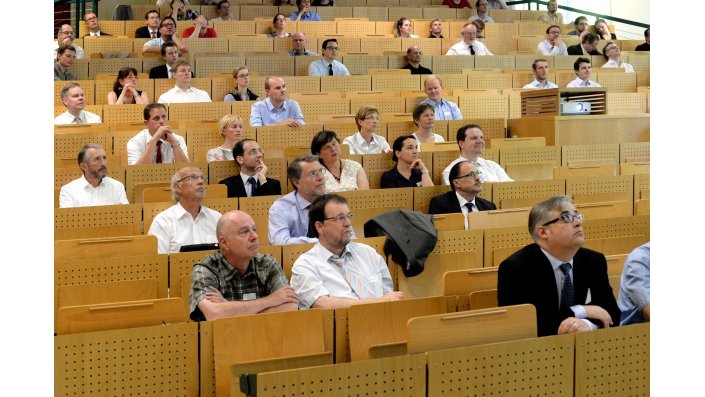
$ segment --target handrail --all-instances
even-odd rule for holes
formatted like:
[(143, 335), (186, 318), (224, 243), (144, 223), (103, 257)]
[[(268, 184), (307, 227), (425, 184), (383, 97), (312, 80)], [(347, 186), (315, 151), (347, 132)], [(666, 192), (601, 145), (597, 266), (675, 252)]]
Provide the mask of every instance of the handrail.
[[(640, 22), (633, 21), (621, 18), (591, 12), (580, 9), (562, 5), (558, 5), (558, 8), (563, 10), (570, 11), (578, 13), (585, 15), (595, 16), (595, 17), (638, 27), (647, 28), (651, 25)], [(546, 5), (549, 3), (546, 1), (534, 0), (522, 0), (518, 1), (507, 1), (506, 4), (509, 5), (516, 5), (527, 4), (530, 10), (532, 3), (536, 3), (536, 9), (538, 10), (540, 5)]]

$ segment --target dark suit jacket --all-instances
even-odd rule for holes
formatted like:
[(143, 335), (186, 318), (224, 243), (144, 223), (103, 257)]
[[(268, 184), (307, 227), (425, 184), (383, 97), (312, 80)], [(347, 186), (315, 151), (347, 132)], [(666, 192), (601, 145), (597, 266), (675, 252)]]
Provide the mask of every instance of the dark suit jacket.
[[(238, 197), (247, 197), (245, 187), (239, 173), (218, 182), (221, 184), (225, 184), (227, 187), (227, 198)], [(267, 178), (267, 183), (260, 185), (259, 180), (254, 195), (255, 196), (281, 195), (280, 181), (271, 178)]]
[[(147, 26), (142, 26), (144, 27), (137, 28), (135, 31), (135, 38), (151, 38), (151, 36), (149, 30)], [(161, 33), (157, 30), (157, 37), (161, 37)]]
[[(150, 79), (163, 78), (169, 78), (167, 69), (166, 64), (156, 66), (150, 69), (149, 76)], [(191, 71), (192, 77), (193, 78), (195, 74)]]
[[(460, 213), (462, 212), (455, 191), (451, 191), (432, 197), (429, 206), (429, 214)], [(475, 204), (479, 211), (496, 210), (495, 204), (479, 197), (475, 197)]]
[[(101, 30), (100, 31), (100, 36), (112, 36), (111, 34), (104, 32)], [(89, 37), (90, 35), (90, 33), (85, 34), (82, 38)]]
[[(571, 55), (585, 55), (582, 48), (580, 43), (578, 43), (578, 44), (567, 47), (568, 54)], [(594, 50), (588, 54), (592, 55), (600, 55), (600, 54), (597, 50)]]
[[(533, 243), (521, 249), (503, 261), (500, 265), (498, 273), (498, 306), (505, 306), (521, 304), (532, 304), (536, 307), (538, 336), (555, 335), (561, 322), (568, 317), (575, 317), (572, 309), (559, 309), (559, 294), (552, 266), (537, 244)], [(614, 327), (619, 324), (620, 312), (608, 280), (606, 259), (603, 254), (588, 249), (580, 248), (573, 259), (573, 277), (575, 304), (588, 304), (602, 307), (610, 314)], [(588, 288), (591, 295), (591, 301), (586, 303)], [(601, 327), (603, 326), (599, 321), (592, 321)]]

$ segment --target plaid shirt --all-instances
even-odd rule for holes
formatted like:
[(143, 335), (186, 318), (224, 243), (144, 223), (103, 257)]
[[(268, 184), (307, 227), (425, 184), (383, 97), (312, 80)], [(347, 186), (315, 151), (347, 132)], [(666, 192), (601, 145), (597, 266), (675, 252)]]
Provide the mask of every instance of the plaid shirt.
[[(256, 255), (251, 261), (246, 272), (242, 274), (229, 264), (219, 250), (215, 254), (206, 256), (203, 260), (195, 264), (192, 270), (192, 286), (189, 294), (190, 318), (194, 321), (206, 321), (205, 317), (198, 307), (198, 303), (205, 298), (206, 293), (213, 287), (219, 291), (227, 301), (235, 301), (252, 300), (262, 298), (279, 289), (289, 284), (281, 267), (271, 255), (263, 254)], [(248, 299), (244, 299), (246, 294), (251, 294)]]

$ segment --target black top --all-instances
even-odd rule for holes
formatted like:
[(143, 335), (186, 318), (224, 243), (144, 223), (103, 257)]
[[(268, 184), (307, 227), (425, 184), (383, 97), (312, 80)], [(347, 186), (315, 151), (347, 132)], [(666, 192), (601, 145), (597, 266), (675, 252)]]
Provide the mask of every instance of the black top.
[(635, 51), (650, 51), (650, 43), (644, 43), (635, 47)]
[(383, 173), (380, 184), (381, 188), (391, 188), (412, 187), (416, 187), (421, 186), (421, 181), (422, 175), (421, 171), (415, 169), (411, 169), (411, 174), (410, 179), (407, 179), (402, 175), (398, 172), (397, 167), (395, 167), (388, 172)]
[[(124, 88), (120, 87), (118, 89), (113, 91), (113, 92), (117, 95), (118, 99), (121, 94), (123, 89)], [(136, 104), (136, 99), (133, 95), (133, 99), (131, 103), (132, 104)], [(142, 91), (137, 90), (137, 93), (140, 97), (142, 93)]]
[(421, 65), (420, 64), (418, 68), (415, 68), (411, 65), (408, 63), (401, 69), (407, 69), (411, 70), (411, 74), (413, 75), (424, 74), (432, 74), (432, 72), (430, 69), (426, 68)]
[[(246, 100), (258, 100), (259, 98), (260, 97), (255, 94), (248, 88), (247, 91), (247, 98)], [(226, 95), (227, 98), (227, 95), (232, 95), (236, 102), (237, 101), (242, 101), (246, 99), (241, 99), (239, 92), (231, 92), (227, 94)]]
[(431, 35), (430, 33), (429, 38), (444, 38), (443, 34), (442, 36), (441, 34), (440, 37), (437, 37), (432, 34)]

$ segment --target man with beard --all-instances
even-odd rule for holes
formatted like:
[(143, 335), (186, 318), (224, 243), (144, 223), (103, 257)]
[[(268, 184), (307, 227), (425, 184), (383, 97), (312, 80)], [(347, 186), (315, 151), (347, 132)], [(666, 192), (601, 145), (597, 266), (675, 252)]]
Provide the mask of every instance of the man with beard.
[(60, 191), (60, 207), (64, 208), (107, 205), (128, 204), (124, 184), (107, 176), (107, 159), (106, 152), (100, 144), (87, 144), (80, 151), (78, 155), (78, 164), (83, 172), (83, 176), (63, 186)]

